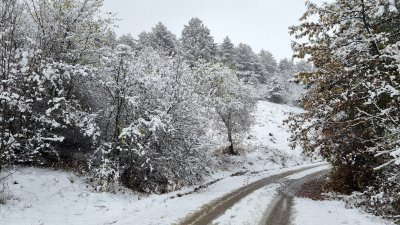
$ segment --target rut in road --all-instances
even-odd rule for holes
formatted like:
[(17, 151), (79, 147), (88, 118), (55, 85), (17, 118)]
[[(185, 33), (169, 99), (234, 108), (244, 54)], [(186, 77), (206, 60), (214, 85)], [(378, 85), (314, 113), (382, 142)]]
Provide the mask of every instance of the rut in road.
[(297, 191), (301, 188), (303, 184), (312, 179), (321, 176), (329, 170), (324, 170), (322, 171), (316, 172), (299, 179), (293, 181), (288, 185), (279, 191), (279, 195), (274, 199), (264, 215), (264, 218), (261, 220), (260, 225), (290, 225), (291, 210), (294, 197)]
[(201, 207), (201, 209), (185, 218), (179, 223), (182, 225), (203, 225), (210, 224), (213, 220), (217, 218), (239, 201), (248, 195), (256, 190), (261, 188), (267, 185), (274, 183), (283, 178), (290, 175), (309, 169), (321, 166), (323, 165), (317, 165), (315, 166), (311, 166), (299, 169), (286, 172), (276, 175), (271, 176), (254, 182), (246, 186), (236, 190), (207, 204)]

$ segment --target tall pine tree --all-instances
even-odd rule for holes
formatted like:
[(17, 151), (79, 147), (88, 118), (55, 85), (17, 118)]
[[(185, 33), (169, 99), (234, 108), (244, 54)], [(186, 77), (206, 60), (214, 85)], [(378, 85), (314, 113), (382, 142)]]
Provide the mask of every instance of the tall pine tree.
[(185, 25), (182, 32), (181, 45), (182, 53), (185, 59), (189, 61), (191, 65), (194, 65), (196, 61), (200, 60), (211, 61), (215, 59), (216, 53), (216, 45), (214, 42), (214, 38), (211, 36), (210, 31), (203, 23), (200, 19), (196, 18), (192, 18), (187, 25)]

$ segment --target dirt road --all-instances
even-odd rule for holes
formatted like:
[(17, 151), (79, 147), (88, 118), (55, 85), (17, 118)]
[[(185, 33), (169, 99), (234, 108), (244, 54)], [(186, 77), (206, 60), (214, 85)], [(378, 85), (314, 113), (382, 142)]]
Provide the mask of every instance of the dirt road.
[[(217, 218), (230, 208), (235, 204), (248, 195), (258, 189), (270, 184), (275, 183), (287, 176), (309, 169), (321, 166), (320, 164), (316, 166), (311, 166), (300, 169), (290, 171), (268, 177), (264, 178), (232, 192), (205, 205), (201, 209), (185, 218), (179, 223), (182, 225), (203, 225), (210, 224), (213, 220)], [(285, 210), (281, 211), (285, 213)]]
[(260, 223), (260, 225), (290, 225), (291, 208), (292, 208), (293, 199), (297, 191), (301, 188), (303, 184), (310, 180), (318, 177), (326, 173), (327, 169), (322, 171), (316, 172), (299, 179), (289, 181), (289, 183), (279, 191), (279, 195), (274, 199), (265, 213), (263, 218)]

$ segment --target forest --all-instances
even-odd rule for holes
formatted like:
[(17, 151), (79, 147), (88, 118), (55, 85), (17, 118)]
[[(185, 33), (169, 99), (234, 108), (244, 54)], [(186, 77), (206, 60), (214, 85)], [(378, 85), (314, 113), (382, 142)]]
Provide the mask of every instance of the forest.
[[(187, 185), (199, 183), (213, 165), (212, 153), (224, 142), (227, 154), (239, 154), (235, 147), (252, 123), (252, 114), (257, 98), (268, 99), (275, 102), (296, 104), (294, 94), (296, 85), (288, 81), (296, 71), (307, 71), (312, 67), (303, 60), (296, 63), (286, 58), (278, 62), (270, 52), (263, 50), (257, 55), (249, 45), (241, 43), (235, 46), (228, 37), (220, 44), (215, 43), (208, 29), (199, 18), (192, 18), (184, 28), (179, 39), (160, 22), (149, 31), (143, 32), (135, 40), (129, 33), (118, 38), (113, 29), (116, 18), (101, 11), (102, 0), (50, 1), (43, 0), (27, 1), (9, 0), (0, 2), (1, 30), (0, 36), (1, 44), (0, 147), (0, 169), (13, 165), (33, 165), (66, 168), (75, 168), (77, 172), (91, 174), (94, 186), (100, 191), (110, 191), (116, 182), (137, 191), (162, 193)], [(210, 130), (224, 132), (224, 138), (217, 143), (209, 142)], [(262, 85), (261, 92), (256, 90), (257, 85)]]
[[(61, 169), (88, 177), (88, 182), (97, 192), (114, 192), (121, 186), (137, 192), (163, 194), (203, 182), (221, 162), (216, 151), (229, 157), (244, 154), (241, 144), (256, 121), (253, 116), (259, 100), (300, 107), (304, 111), (292, 115), (284, 122), (290, 128), (293, 148), (300, 146), (305, 156), (323, 159), (332, 165), (329, 182), (329, 191), (349, 195), (352, 203), (377, 215), (399, 222), (400, 204), (400, 73), (400, 2), (396, 0), (337, 0), (319, 5), (306, 0), (307, 9), (299, 24), (289, 28), (290, 33), (298, 40), (292, 44), (294, 58), (277, 60), (267, 49), (255, 53), (250, 45), (243, 43), (233, 43), (228, 36), (220, 43), (216, 43), (209, 29), (200, 18), (194, 17), (182, 28), (182, 34), (174, 34), (161, 22), (134, 37), (130, 34), (117, 36), (115, 29), (119, 19), (113, 14), (101, 11), (103, 0), (1, 0), (0, 6), (0, 175), (14, 166), (30, 166)], [(5, 177), (0, 176), (0, 185)]]

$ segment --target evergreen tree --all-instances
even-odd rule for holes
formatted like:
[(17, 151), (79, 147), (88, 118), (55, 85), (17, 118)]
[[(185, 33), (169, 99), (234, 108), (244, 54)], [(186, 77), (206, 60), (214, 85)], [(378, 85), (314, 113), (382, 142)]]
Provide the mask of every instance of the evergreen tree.
[(151, 34), (145, 31), (142, 32), (138, 34), (137, 45), (137, 50), (140, 51), (142, 50), (150, 47), (153, 48), (153, 46), (151, 40)]
[(263, 48), (258, 55), (262, 70), (261, 83), (267, 83), (269, 79), (270, 80), (272, 75), (276, 73), (278, 71), (278, 67), (277, 62), (273, 55), (269, 51), (265, 51)]
[(260, 62), (262, 66), (263, 72), (266, 73), (272, 74), (278, 71), (278, 64), (274, 56), (270, 52), (263, 49), (262, 49), (259, 54)]
[(215, 59), (216, 53), (216, 45), (214, 42), (214, 38), (211, 36), (210, 31), (203, 23), (200, 19), (196, 18), (192, 18), (187, 25), (185, 25), (182, 32), (181, 45), (182, 53), (185, 59), (192, 65), (194, 65), (196, 61), (200, 60), (211, 61)]
[(234, 63), (236, 52), (235, 47), (233, 43), (231, 41), (229, 37), (226, 37), (223, 41), (223, 43), (219, 46), (218, 57), (219, 55), (219, 60), (226, 65), (233, 67), (235, 62)]
[(311, 64), (305, 60), (301, 60), (294, 64), (295, 70), (297, 72), (311, 72), (313, 68), (312, 64)]
[(122, 35), (122, 36), (118, 38), (118, 43), (121, 44), (129, 46), (132, 49), (137, 49), (137, 41), (133, 38), (131, 34), (126, 34)]
[(281, 60), (280, 59), (278, 66), (279, 70), (284, 71), (293, 71), (295, 66), (294, 65), (293, 60), (290, 60), (286, 58), (285, 58)]
[(240, 43), (236, 49), (235, 64), (236, 70), (237, 68), (239, 78), (244, 79), (246, 82), (250, 80), (252, 76), (254, 76), (259, 80), (260, 80), (260, 76), (262, 72), (261, 69), (261, 65), (257, 55), (255, 54), (250, 46), (246, 44)]
[(139, 35), (138, 46), (139, 44), (139, 49), (144, 49), (142, 48), (150, 47), (154, 49), (162, 52), (167, 55), (171, 56), (176, 54), (178, 50), (178, 42), (175, 35), (171, 32), (169, 31), (165, 25), (160, 22), (156, 25), (156, 26), (151, 29), (151, 32), (143, 32)]

